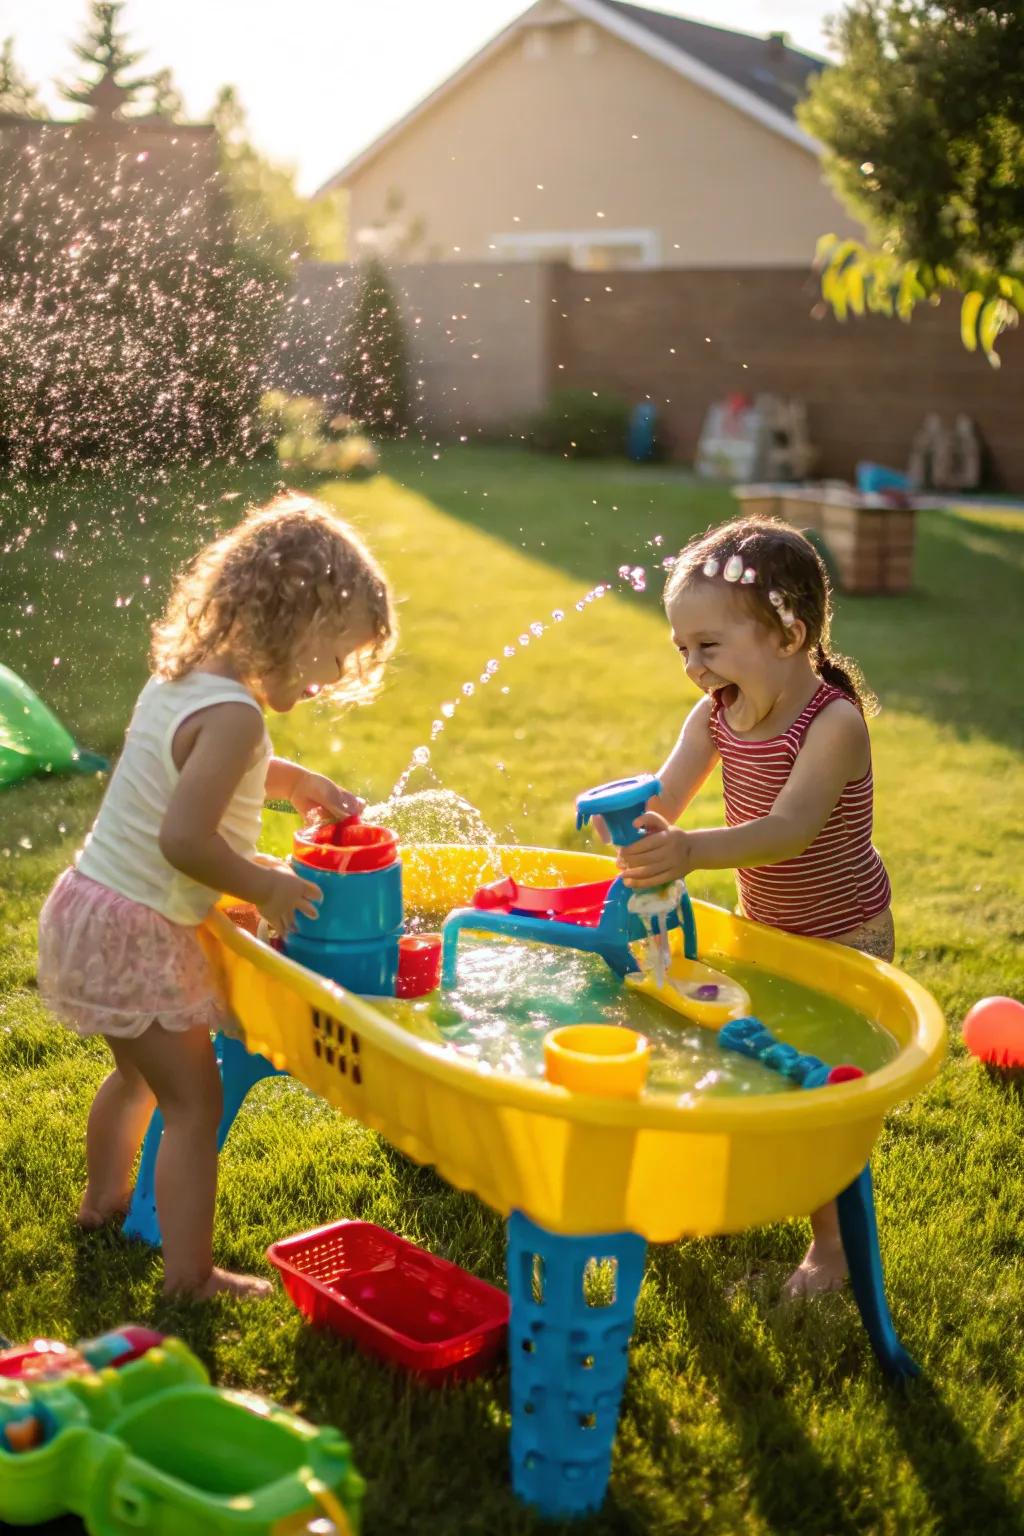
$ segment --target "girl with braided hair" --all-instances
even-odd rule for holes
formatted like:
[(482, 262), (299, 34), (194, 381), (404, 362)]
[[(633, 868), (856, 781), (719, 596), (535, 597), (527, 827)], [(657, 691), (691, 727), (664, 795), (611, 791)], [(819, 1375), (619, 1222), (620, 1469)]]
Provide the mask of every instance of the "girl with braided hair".
[[(873, 785), (867, 718), (878, 707), (854, 664), (830, 648), (831, 594), (827, 571), (817, 551), (802, 534), (775, 520), (744, 517), (691, 540), (672, 567), (664, 598), (673, 638), (690, 680), (701, 692), (660, 775), (662, 792), (636, 824), (647, 835), (619, 853), (625, 884), (643, 890), (703, 869), (736, 868), (741, 910), (749, 918), (790, 932), (831, 940), (891, 961), (894, 949), (890, 880), (872, 841)], [(834, 1203), (812, 1214), (813, 1242), (787, 1286), (788, 1297), (807, 1296), (842, 1285), (846, 1269)], [(691, 830), (674, 825), (713, 768), (721, 762), (726, 826)]]

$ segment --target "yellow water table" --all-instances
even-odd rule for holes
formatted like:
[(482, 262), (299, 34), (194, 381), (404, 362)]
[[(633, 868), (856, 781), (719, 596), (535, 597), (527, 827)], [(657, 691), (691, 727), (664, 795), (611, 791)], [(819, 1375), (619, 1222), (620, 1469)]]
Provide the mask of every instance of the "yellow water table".
[[(607, 1476), (633, 1306), (642, 1276), (644, 1244), (729, 1232), (806, 1214), (839, 1195), (846, 1202), (844, 1236), (866, 1256), (853, 1287), (880, 1360), (894, 1375), (913, 1369), (894, 1334), (882, 1290), (867, 1165), (885, 1113), (920, 1089), (936, 1072), (944, 1051), (944, 1027), (937, 1004), (919, 984), (889, 965), (834, 944), (791, 936), (694, 901), (698, 954), (751, 964), (851, 1005), (886, 1029), (899, 1046), (892, 1061), (862, 1077), (809, 1091), (673, 1099), (644, 1087), (618, 1097), (489, 1069), (442, 1039), (418, 1037), (370, 1001), (323, 979), (236, 927), (218, 910), (202, 933), (239, 1023), (245, 1048), (288, 1072), (336, 1108), (378, 1131), (404, 1153), (509, 1216), (514, 1486), (547, 1513), (576, 1513), (600, 1502)], [(435, 914), (466, 906), (480, 887), (505, 877), (525, 885), (566, 886), (615, 878), (615, 862), (600, 855), (528, 847), (407, 846), (402, 853), (406, 904)], [(706, 977), (686, 961), (677, 931), (660, 999), (668, 1007), (698, 1004)], [(617, 1278), (614, 1303), (606, 1308), (583, 1305), (585, 1283), (595, 1258), (612, 1258)], [(744, 1000), (739, 989), (716, 1000), (732, 1018)], [(575, 1421), (565, 1404), (591, 1404)], [(722, 1025), (721, 1008), (704, 1022)]]

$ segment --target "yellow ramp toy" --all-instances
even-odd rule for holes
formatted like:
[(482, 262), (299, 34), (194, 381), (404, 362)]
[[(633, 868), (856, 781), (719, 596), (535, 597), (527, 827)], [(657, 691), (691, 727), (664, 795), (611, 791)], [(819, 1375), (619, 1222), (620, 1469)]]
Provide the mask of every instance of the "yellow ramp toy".
[(629, 974), (625, 979), (629, 988), (652, 998), (700, 1025), (717, 1030), (729, 1020), (747, 1016), (751, 1011), (751, 1000), (744, 988), (731, 978), (698, 960), (691, 960), (680, 953), (673, 956), (660, 983), (651, 971)]

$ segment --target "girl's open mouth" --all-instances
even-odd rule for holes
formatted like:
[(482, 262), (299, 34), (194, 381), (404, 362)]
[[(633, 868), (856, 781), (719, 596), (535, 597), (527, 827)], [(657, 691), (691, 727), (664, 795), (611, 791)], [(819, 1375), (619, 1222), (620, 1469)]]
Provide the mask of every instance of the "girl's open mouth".
[(726, 683), (720, 687), (712, 690), (713, 696), (717, 702), (720, 709), (729, 709), (737, 702), (739, 695), (739, 688), (733, 683)]

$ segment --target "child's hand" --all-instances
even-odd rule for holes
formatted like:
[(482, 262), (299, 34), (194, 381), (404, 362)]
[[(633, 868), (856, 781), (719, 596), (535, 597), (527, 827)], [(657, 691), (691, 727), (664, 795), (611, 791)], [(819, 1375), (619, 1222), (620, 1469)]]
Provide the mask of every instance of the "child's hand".
[(270, 890), (263, 901), (256, 903), (259, 912), (278, 934), (288, 934), (294, 927), (296, 911), (314, 920), (318, 915), (315, 903), (322, 899), (322, 892), (316, 884), (298, 875), (286, 865), (266, 871)]
[(591, 824), (602, 842), (606, 844), (610, 844), (612, 840), (605, 818), (598, 814), (591, 816)]
[(296, 810), (305, 817), (312, 816), (319, 820), (336, 821), (359, 815), (366, 805), (364, 800), (334, 783), (331, 779), (324, 775), (302, 770), (293, 785), (289, 797)]
[(683, 829), (671, 825), (664, 817), (654, 812), (646, 812), (634, 822), (634, 826), (644, 831), (645, 835), (642, 839), (619, 850), (618, 861), (624, 883), (632, 889), (643, 889), (663, 884), (684, 877), (696, 866), (689, 836)]

